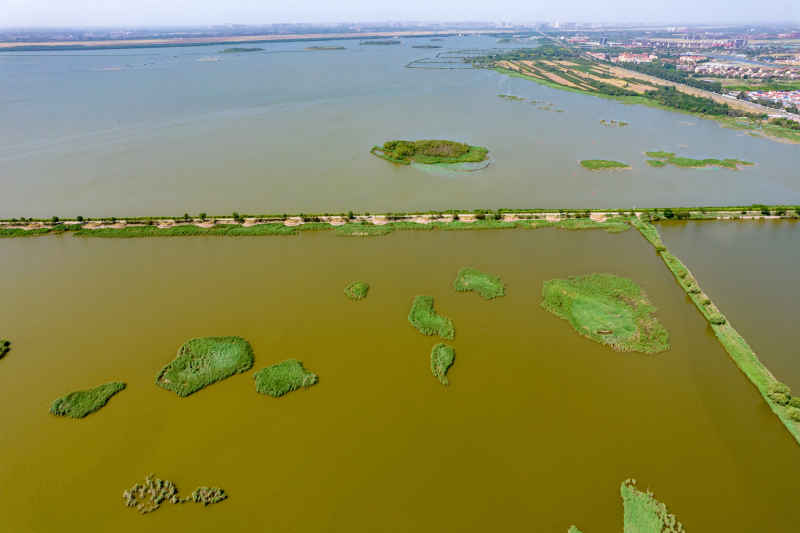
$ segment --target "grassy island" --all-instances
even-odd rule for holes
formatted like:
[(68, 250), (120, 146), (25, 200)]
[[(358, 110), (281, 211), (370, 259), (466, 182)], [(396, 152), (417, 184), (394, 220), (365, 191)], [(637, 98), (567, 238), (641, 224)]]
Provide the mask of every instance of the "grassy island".
[(409, 165), (413, 162), (423, 164), (479, 163), (484, 161), (489, 157), (487, 148), (446, 140), (420, 140), (414, 141), (394, 140), (385, 142), (382, 147), (374, 146), (371, 151), (372, 154), (394, 163)]
[(459, 270), (454, 285), (456, 291), (474, 291), (487, 300), (505, 295), (505, 288), (503, 282), (499, 277), (484, 273), (474, 268), (466, 267)]
[(305, 48), (306, 50), (313, 51), (327, 51), (340, 50), (344, 50), (347, 48), (343, 46), (310, 46)]
[(73, 418), (83, 418), (105, 406), (111, 397), (126, 388), (126, 384), (121, 382), (112, 382), (91, 389), (73, 392), (57, 399), (52, 404), (50, 410), (51, 414), (58, 416), (67, 416)]
[(585, 168), (591, 170), (601, 170), (624, 169), (629, 169), (631, 168), (628, 164), (616, 161), (610, 160), (580, 160), (580, 165)]
[(668, 164), (685, 168), (699, 168), (711, 166), (737, 170), (742, 166), (751, 166), (755, 163), (729, 158), (720, 160), (711, 158), (701, 159), (695, 159), (683, 157), (677, 157), (673, 152), (655, 151), (650, 152), (645, 152), (645, 155), (654, 159), (646, 160), (650, 166), (657, 167), (662, 167)]
[(263, 51), (263, 48), (254, 47), (250, 48), (242, 47), (235, 47), (231, 48), (228, 48), (221, 51), (220, 53), (243, 53)]
[(318, 381), (318, 376), (304, 368), (301, 362), (294, 359), (290, 359), (258, 371), (254, 376), (257, 392), (277, 398), (302, 387), (306, 388), (315, 385)]
[(579, 334), (619, 351), (633, 351), (651, 354), (665, 351), (669, 348), (667, 331), (654, 316), (655, 310), (639, 286), (631, 280), (608, 274), (592, 274), (583, 276), (551, 280), (544, 283), (542, 307), (570, 323)]
[(2, 359), (10, 350), (10, 348), (11, 344), (9, 340), (4, 339), (0, 339), (0, 359)]
[(162, 369), (155, 380), (158, 385), (183, 397), (187, 396), (209, 385), (238, 373), (250, 370), (254, 361), (253, 352), (249, 343), (241, 337), (204, 337), (189, 340), (179, 348), (176, 358)]
[(451, 320), (436, 313), (434, 309), (434, 300), (432, 296), (416, 296), (412, 304), (408, 317), (409, 322), (423, 334), (430, 336), (437, 335), (445, 339), (450, 340), (454, 339), (454, 328)]
[(447, 372), (454, 362), (455, 356), (455, 351), (453, 347), (442, 343), (439, 343), (433, 347), (431, 354), (431, 370), (433, 375), (444, 385), (448, 385), (449, 383), (447, 376)]
[(635, 480), (626, 480), (621, 486), (621, 493), (624, 509), (624, 533), (681, 533), (685, 531), (681, 523), (677, 521), (676, 517), (669, 513), (665, 505), (656, 499), (650, 491), (644, 492), (637, 489)]
[(344, 290), (345, 295), (350, 299), (355, 301), (360, 300), (366, 297), (368, 293), (370, 287), (368, 283), (361, 281), (354, 281), (346, 286)]
[(156, 510), (165, 502), (176, 504), (191, 502), (201, 503), (205, 506), (218, 503), (227, 499), (227, 494), (223, 489), (215, 487), (199, 487), (192, 492), (191, 496), (181, 498), (177, 486), (171, 481), (158, 478), (151, 474), (145, 478), (144, 483), (137, 483), (122, 493), (123, 500), (126, 506), (135, 509), (141, 514), (147, 514)]

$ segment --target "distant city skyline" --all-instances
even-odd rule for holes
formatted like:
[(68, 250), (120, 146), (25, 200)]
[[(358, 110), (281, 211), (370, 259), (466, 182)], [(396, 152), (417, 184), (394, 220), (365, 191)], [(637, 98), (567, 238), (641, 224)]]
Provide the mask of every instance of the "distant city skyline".
[(762, 5), (741, 0), (674, 0), (668, 3), (649, 3), (632, 0), (612, 0), (608, 2), (591, 2), (587, 0), (565, 0), (555, 3), (533, 3), (523, 0), (498, 0), (489, 3), (475, 0), (409, 0), (399, 3), (382, 4), (369, 0), (340, 0), (334, 3), (317, 0), (300, 0), (289, 4), (265, 3), (258, 0), (128, 0), (0, 0), (0, 27), (182, 26), (231, 24), (330, 23), (392, 21), (421, 22), (447, 22), (472, 21), (527, 23), (544, 21), (616, 23), (715, 24), (800, 23), (800, 4), (786, 0), (771, 4), (766, 11)]

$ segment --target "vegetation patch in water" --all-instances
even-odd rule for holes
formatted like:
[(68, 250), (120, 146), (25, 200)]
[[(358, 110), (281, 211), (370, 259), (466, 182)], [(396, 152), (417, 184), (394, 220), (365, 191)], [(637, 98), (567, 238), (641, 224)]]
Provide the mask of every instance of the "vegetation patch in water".
[(254, 376), (257, 392), (277, 398), (302, 387), (306, 388), (312, 386), (318, 382), (318, 376), (304, 368), (301, 362), (294, 359), (290, 359), (258, 371)]
[(0, 359), (2, 359), (10, 350), (10, 348), (11, 344), (9, 340), (5, 339), (0, 339)]
[(650, 491), (644, 492), (637, 489), (635, 480), (626, 480), (621, 486), (621, 493), (624, 509), (624, 533), (685, 533), (684, 528), (674, 515), (670, 514), (663, 503), (655, 499)]
[(646, 160), (646, 163), (652, 167), (658, 168), (666, 166), (667, 163), (665, 161), (654, 159), (648, 159), (650, 160)]
[(374, 146), (371, 151), (372, 154), (394, 163), (409, 165), (413, 162), (426, 165), (433, 164), (477, 163), (485, 161), (488, 157), (487, 148), (446, 140), (420, 140), (414, 141), (394, 140), (385, 142), (382, 147)]
[(454, 339), (454, 329), (452, 321), (448, 318), (440, 315), (434, 310), (434, 300), (432, 296), (421, 295), (414, 298), (408, 317), (409, 322), (423, 334), (430, 336), (437, 335), (445, 339), (450, 340)]
[(367, 296), (370, 287), (368, 283), (361, 281), (354, 281), (346, 286), (344, 290), (345, 295), (350, 299), (355, 301), (363, 299)]
[(623, 169), (629, 169), (631, 168), (628, 164), (621, 162), (610, 160), (583, 160), (579, 163), (585, 168), (591, 170), (600, 170)]
[(188, 341), (179, 348), (176, 358), (162, 369), (155, 380), (158, 385), (183, 397), (187, 396), (209, 385), (238, 373), (246, 371), (252, 367), (254, 360), (253, 352), (249, 343), (241, 337), (211, 337), (195, 338)]
[(177, 486), (171, 481), (158, 478), (151, 474), (145, 478), (144, 483), (137, 483), (122, 493), (123, 500), (126, 506), (135, 509), (141, 514), (145, 514), (155, 511), (165, 502), (176, 504), (190, 502), (201, 503), (206, 506), (224, 501), (228, 497), (223, 489), (214, 487), (199, 487), (188, 497), (180, 498)]
[(569, 322), (578, 333), (618, 351), (633, 351), (651, 354), (665, 351), (669, 348), (667, 331), (654, 316), (655, 310), (639, 286), (631, 280), (609, 274), (590, 274), (590, 275), (551, 280), (544, 283), (542, 307)]
[(730, 158), (722, 159), (705, 158), (707, 159), (695, 159), (683, 157), (677, 157), (674, 153), (661, 151), (645, 152), (647, 156), (659, 161), (658, 162), (648, 160), (648, 164), (655, 167), (662, 167), (668, 164), (685, 168), (699, 168), (713, 166), (735, 170), (739, 169), (742, 166), (751, 166), (755, 163)]
[(439, 343), (433, 347), (431, 354), (431, 370), (434, 376), (444, 385), (450, 384), (447, 377), (447, 373), (449, 369), (453, 364), (455, 357), (455, 351), (453, 347), (442, 343)]
[(50, 413), (57, 416), (67, 416), (73, 418), (82, 418), (98, 410), (107, 404), (111, 397), (126, 388), (126, 384), (122, 382), (112, 382), (91, 389), (73, 392), (57, 399), (53, 402), (50, 409)]
[(231, 48), (224, 49), (219, 53), (243, 53), (263, 51), (263, 48), (254, 47), (250, 48), (244, 47), (233, 47)]
[(343, 46), (310, 46), (305, 48), (306, 50), (313, 51), (327, 51), (340, 50), (344, 50), (347, 48)]
[(505, 288), (503, 282), (499, 277), (484, 273), (476, 269), (469, 267), (463, 267), (458, 273), (454, 284), (455, 290), (463, 292), (474, 291), (487, 300), (499, 297), (505, 295)]

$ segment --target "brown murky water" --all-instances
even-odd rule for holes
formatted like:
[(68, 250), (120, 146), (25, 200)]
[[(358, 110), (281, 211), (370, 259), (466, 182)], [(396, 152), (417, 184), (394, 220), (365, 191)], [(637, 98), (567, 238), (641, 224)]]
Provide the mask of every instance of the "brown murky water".
[[(692, 532), (790, 531), (796, 526), (794, 482), (800, 474), (799, 448), (722, 349), (651, 248), (637, 233), (520, 231), (408, 232), (372, 239), (348, 239), (329, 234), (308, 234), (297, 237), (93, 240), (59, 237), (0, 241), (2, 259), (0, 333), (14, 341), (13, 350), (0, 363), (0, 513), (4, 532), (64, 532), (236, 531), (464, 531), (525, 530), (563, 533), (572, 522), (590, 532), (621, 531), (623, 515), (617, 487), (628, 476), (653, 489)], [(595, 271), (630, 276), (646, 289), (671, 335), (672, 350), (657, 356), (617, 353), (576, 335), (567, 324), (538, 307), (543, 280)], [(230, 378), (183, 400), (153, 384), (155, 375), (187, 337), (236, 334), (252, 341), (257, 369), (293, 356), (320, 375), (320, 385), (276, 400), (255, 394), (251, 372)], [(173, 480), (187, 493), (200, 484), (224, 486), (231, 499), (214, 507), (168, 505), (145, 517), (123, 506), (121, 492), (150, 472)], [(406, 321), (410, 302), (415, 294), (432, 294), (440, 312), (454, 319), (456, 358), (447, 389), (429, 374), (429, 353), (436, 339), (420, 335)], [(49, 403), (60, 394), (117, 379), (129, 384), (107, 407), (81, 421), (49, 416)], [(491, 302), (451, 289), (457, 269), (468, 264), (495, 273), (507, 282), (508, 296)], [(355, 278), (373, 285), (367, 300), (352, 303), (343, 296), (343, 286)]]

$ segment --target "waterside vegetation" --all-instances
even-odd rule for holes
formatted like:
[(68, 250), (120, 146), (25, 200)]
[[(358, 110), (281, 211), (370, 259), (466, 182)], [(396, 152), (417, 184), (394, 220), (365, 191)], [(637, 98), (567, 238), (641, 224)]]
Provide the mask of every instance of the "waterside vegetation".
[(312, 372), (306, 370), (301, 362), (295, 359), (289, 359), (260, 370), (254, 374), (255, 384), (257, 392), (277, 398), (301, 388), (307, 388), (315, 385), (318, 381), (318, 376)]
[(83, 418), (105, 406), (112, 396), (125, 389), (127, 384), (121, 382), (112, 382), (90, 389), (73, 392), (66, 395), (55, 400), (50, 407), (50, 413), (57, 416), (65, 416), (73, 418)]
[(9, 340), (5, 339), (0, 339), (0, 359), (1, 359), (9, 352), (11, 347), (11, 343)]
[(650, 491), (640, 491), (636, 486), (636, 480), (627, 480), (621, 484), (621, 494), (624, 510), (624, 533), (685, 533), (683, 526), (674, 515), (669, 513), (665, 504), (657, 500)]
[(263, 48), (255, 47), (233, 47), (224, 49), (219, 53), (243, 53), (256, 52), (263, 51)]
[(431, 370), (433, 375), (444, 385), (448, 385), (449, 381), (447, 375), (448, 371), (454, 362), (455, 356), (455, 351), (453, 347), (440, 342), (434, 346), (431, 352)]
[(415, 141), (399, 140), (392, 140), (384, 143), (381, 147), (375, 146), (371, 149), (371, 153), (388, 161), (409, 166), (412, 162), (422, 164), (442, 164), (477, 163), (485, 161), (489, 155), (487, 148), (446, 140), (419, 140)]
[(249, 343), (241, 337), (229, 336), (231, 337), (206, 337), (190, 339), (179, 348), (176, 358), (165, 366), (156, 377), (156, 384), (183, 397), (187, 396), (209, 385), (238, 373), (245, 372), (252, 367), (254, 360), (253, 352)]
[(454, 282), (454, 287), (456, 291), (464, 292), (475, 291), (483, 298), (489, 300), (505, 295), (505, 287), (502, 281), (499, 277), (491, 275), (470, 267), (465, 267), (460, 269)]
[(646, 156), (654, 158), (646, 161), (650, 166), (657, 167), (662, 167), (668, 164), (684, 168), (699, 168), (712, 166), (734, 170), (738, 170), (741, 166), (753, 166), (754, 163), (731, 158), (721, 159), (706, 158), (704, 159), (695, 159), (683, 157), (677, 157), (673, 152), (655, 151), (645, 152)]
[(627, 352), (632, 351), (650, 354), (662, 352), (669, 348), (668, 333), (654, 315), (655, 310), (640, 287), (631, 280), (609, 274), (590, 274), (590, 275), (551, 280), (544, 283), (542, 307), (570, 323), (579, 334), (619, 351)]
[(610, 160), (582, 160), (579, 164), (583, 167), (590, 170), (612, 170), (631, 169), (630, 165), (621, 162)]
[(438, 336), (444, 339), (451, 340), (454, 338), (454, 329), (452, 321), (448, 318), (440, 315), (434, 310), (434, 300), (432, 296), (421, 295), (414, 298), (408, 317), (409, 322), (421, 333), (428, 336)]

